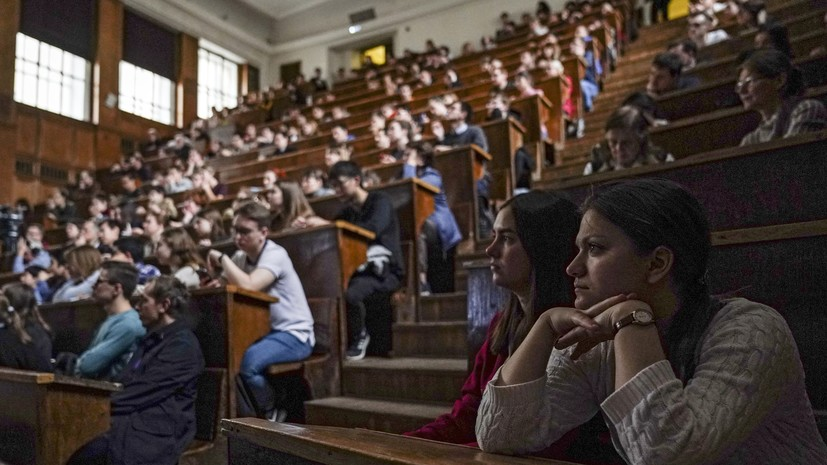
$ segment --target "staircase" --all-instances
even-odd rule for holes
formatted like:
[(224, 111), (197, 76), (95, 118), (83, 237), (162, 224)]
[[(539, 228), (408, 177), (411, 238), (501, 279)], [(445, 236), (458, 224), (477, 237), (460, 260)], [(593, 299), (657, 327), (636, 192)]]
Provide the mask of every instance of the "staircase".
[(343, 363), (342, 377), (343, 396), (310, 401), (305, 404), (308, 424), (363, 428), (394, 433), (399, 433), (418, 428), (444, 413), (449, 412), (467, 376), (467, 357), (466, 292), (421, 297), (419, 303), (420, 322), (414, 323), (399, 323), (394, 325), (394, 358), (368, 357), (360, 361)]
[[(364, 428), (392, 433), (400, 433), (415, 429), (450, 411), (468, 374), (468, 360), (467, 295), (465, 289), (465, 272), (461, 265), (465, 260), (483, 258), (482, 250), (488, 244), (477, 244), (473, 249), (457, 257), (457, 293), (420, 297), (416, 323), (394, 323), (393, 358), (368, 357), (360, 361), (343, 363), (342, 378), (343, 396), (305, 402), (307, 424)], [(646, 84), (646, 75), (654, 55), (665, 49), (667, 44), (686, 31), (679, 21), (660, 24), (641, 34), (642, 39), (630, 45), (614, 73), (607, 77), (605, 88), (596, 101), (595, 111), (585, 115), (586, 131), (584, 138), (567, 141), (558, 158), (563, 164), (544, 170), (542, 181), (580, 175), (591, 147), (603, 137), (603, 127), (608, 116), (633, 89), (643, 89)]]

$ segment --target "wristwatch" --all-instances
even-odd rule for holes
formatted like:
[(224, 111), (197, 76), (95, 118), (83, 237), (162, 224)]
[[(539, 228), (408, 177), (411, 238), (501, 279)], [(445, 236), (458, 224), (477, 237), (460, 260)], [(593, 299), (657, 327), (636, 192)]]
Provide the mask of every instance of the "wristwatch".
[(646, 310), (641, 309), (637, 309), (625, 316), (613, 324), (615, 335), (622, 328), (631, 324), (642, 326), (650, 325), (655, 321), (652, 313)]

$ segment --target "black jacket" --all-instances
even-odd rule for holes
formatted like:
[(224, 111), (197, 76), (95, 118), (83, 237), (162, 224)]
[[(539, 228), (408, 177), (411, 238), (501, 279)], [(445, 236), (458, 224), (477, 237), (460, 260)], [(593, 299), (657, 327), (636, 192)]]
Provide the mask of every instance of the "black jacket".
[(336, 219), (347, 221), (375, 233), (376, 237), (370, 244), (377, 244), (385, 247), (392, 252), (391, 272), (401, 278), (404, 274), (401, 266), (402, 262), (402, 257), (400, 235), (400, 230), (397, 213), (389, 196), (382, 192), (371, 191), (363, 205), (358, 209), (351, 205), (347, 207), (338, 214)]
[(138, 347), (118, 380), (125, 385), (123, 390), (114, 394), (111, 402), (112, 424), (110, 431), (110, 454), (113, 465), (174, 465), (192, 440), (196, 432), (195, 405), (197, 380), (206, 365), (197, 338), (183, 322), (178, 321), (146, 335), (139, 342)]

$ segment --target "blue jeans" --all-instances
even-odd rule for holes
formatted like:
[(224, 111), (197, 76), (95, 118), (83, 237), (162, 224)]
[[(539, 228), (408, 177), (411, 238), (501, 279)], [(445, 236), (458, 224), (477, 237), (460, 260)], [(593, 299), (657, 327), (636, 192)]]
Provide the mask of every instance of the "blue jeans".
[(599, 88), (598, 85), (590, 81), (585, 80), (581, 80), (581, 92), (583, 97), (583, 101), (584, 109), (589, 113), (592, 109), (594, 100), (597, 96), (599, 92)]
[(267, 368), (270, 364), (298, 361), (309, 357), (312, 351), (312, 346), (307, 342), (302, 342), (290, 333), (279, 331), (272, 331), (251, 345), (245, 352), (241, 362), (240, 375), (246, 384), (258, 407), (264, 414), (275, 408), (275, 395), (273, 390), (268, 384), (265, 374)]

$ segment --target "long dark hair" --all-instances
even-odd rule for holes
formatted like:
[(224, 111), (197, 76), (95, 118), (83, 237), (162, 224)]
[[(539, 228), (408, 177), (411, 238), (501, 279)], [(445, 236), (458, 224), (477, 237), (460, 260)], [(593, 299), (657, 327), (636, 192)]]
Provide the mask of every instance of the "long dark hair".
[(36, 325), (40, 325), (47, 333), (51, 334), (51, 328), (42, 317), (37, 308), (34, 290), (27, 286), (21, 283), (11, 283), (3, 286), (0, 296), (0, 321), (11, 328), (21, 343), (26, 344), (32, 342), (32, 338), (25, 326)]
[(700, 338), (711, 320), (721, 307), (721, 303), (710, 296), (706, 273), (711, 249), (710, 232), (705, 212), (695, 197), (685, 189), (674, 182), (658, 179), (638, 179), (607, 184), (594, 192), (583, 204), (582, 211), (593, 210), (621, 229), (631, 240), (639, 254), (646, 254), (661, 246), (669, 248), (675, 257), (670, 274), (671, 283), (677, 296), (678, 305), (665, 336), (666, 353), (678, 377), (685, 383), (693, 376), (697, 361), (696, 351)]
[(514, 216), (517, 235), (529, 258), (532, 271), (532, 294), (533, 308), (524, 309), (513, 293), (509, 302), (493, 333), (490, 346), (492, 354), (512, 353), (522, 342), (542, 311), (555, 306), (570, 306), (574, 299), (572, 279), (566, 274), (565, 269), (575, 255), (575, 240), (579, 227), (579, 215), (576, 206), (560, 193), (548, 191), (532, 191), (512, 198), (502, 208), (510, 207)]

